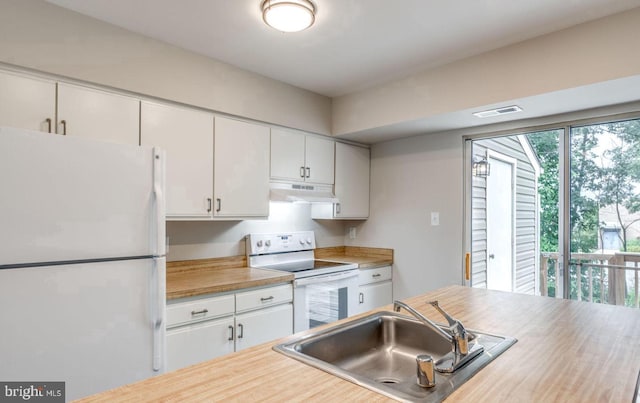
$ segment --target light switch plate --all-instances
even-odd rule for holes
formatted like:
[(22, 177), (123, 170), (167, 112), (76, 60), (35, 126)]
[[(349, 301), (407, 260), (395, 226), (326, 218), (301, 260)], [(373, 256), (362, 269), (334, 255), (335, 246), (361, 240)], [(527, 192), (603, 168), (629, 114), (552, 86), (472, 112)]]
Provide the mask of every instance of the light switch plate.
[(437, 226), (440, 224), (439, 213), (440, 212), (431, 212), (431, 225), (433, 226)]

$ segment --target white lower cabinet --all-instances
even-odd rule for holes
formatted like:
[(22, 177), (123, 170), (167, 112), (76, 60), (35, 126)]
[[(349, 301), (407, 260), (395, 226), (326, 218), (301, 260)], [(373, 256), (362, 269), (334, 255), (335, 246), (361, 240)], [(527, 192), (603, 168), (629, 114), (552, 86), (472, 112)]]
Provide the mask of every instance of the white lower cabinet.
[(235, 351), (239, 351), (268, 341), (287, 336), (292, 334), (293, 305), (290, 303), (269, 308), (240, 314), (235, 317), (237, 334), (235, 338), (236, 340)]
[(203, 361), (234, 352), (234, 341), (233, 337), (234, 325), (234, 318), (232, 316), (217, 320), (210, 320), (190, 325), (183, 326), (167, 330), (167, 370), (171, 371)]
[(293, 291), (291, 283), (218, 295), (211, 295), (174, 302), (167, 304), (167, 370), (171, 371), (289, 335), (293, 334)]
[(361, 313), (386, 305), (393, 303), (392, 288), (392, 272), (391, 265), (373, 269), (365, 269), (360, 271), (359, 278), (358, 298), (357, 313)]

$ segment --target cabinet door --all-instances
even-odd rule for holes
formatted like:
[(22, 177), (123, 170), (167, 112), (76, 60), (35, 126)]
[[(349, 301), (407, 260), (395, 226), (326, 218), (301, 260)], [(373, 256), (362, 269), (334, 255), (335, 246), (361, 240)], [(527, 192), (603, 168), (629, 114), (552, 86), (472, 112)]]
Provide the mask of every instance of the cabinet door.
[(234, 352), (234, 342), (233, 338), (234, 324), (233, 317), (224, 318), (224, 319), (202, 322), (171, 329), (167, 330), (167, 370), (171, 371), (230, 353)]
[(37, 78), (33, 78), (5, 72), (0, 72), (0, 126), (5, 126), (47, 132), (53, 132), (53, 126), (55, 122), (55, 110), (56, 88), (55, 82)]
[(340, 202), (335, 207), (335, 216), (338, 218), (367, 218), (369, 214), (370, 155), (369, 149), (365, 148), (341, 143), (336, 143), (335, 168), (335, 193)]
[(271, 170), (270, 175), (272, 179), (299, 181), (304, 181), (305, 173), (305, 136), (301, 134), (277, 129), (271, 129), (271, 161), (270, 166)]
[(267, 217), (269, 212), (269, 127), (220, 117), (215, 117), (214, 150), (214, 217)]
[(139, 145), (139, 112), (140, 104), (139, 100), (134, 98), (98, 90), (62, 83), (58, 83), (58, 116), (57, 133), (90, 138), (117, 143)]
[(293, 309), (292, 304), (285, 304), (237, 315), (236, 316), (236, 351), (237, 351), (279, 338), (293, 334)]
[(359, 287), (358, 305), (356, 310), (358, 314), (392, 303), (392, 281), (385, 281), (383, 282), (375, 283), (362, 286)]
[(335, 145), (334, 141), (316, 137), (306, 136), (305, 154), (306, 166), (307, 170), (305, 180), (312, 183), (329, 184), (334, 184), (334, 167)]
[(142, 101), (141, 106), (141, 145), (159, 146), (167, 152), (166, 172), (166, 213), (168, 218), (195, 217), (211, 217), (213, 201), (213, 115), (202, 111)]

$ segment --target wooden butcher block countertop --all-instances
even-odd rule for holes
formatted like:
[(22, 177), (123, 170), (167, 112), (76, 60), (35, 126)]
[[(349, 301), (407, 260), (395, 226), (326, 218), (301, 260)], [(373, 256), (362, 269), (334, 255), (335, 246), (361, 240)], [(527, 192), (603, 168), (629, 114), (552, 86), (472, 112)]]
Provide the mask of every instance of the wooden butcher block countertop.
[[(427, 301), (437, 299), (448, 312), (463, 322), (469, 328), (517, 338), (518, 342), (484, 368), (447, 398), (446, 402), (631, 402), (640, 365), (640, 311), (636, 309), (454, 286), (449, 286), (405, 301), (417, 310), (434, 319), (441, 320)], [(390, 399), (273, 351), (271, 347), (286, 338), (89, 397), (84, 401), (107, 402), (119, 401), (136, 402), (201, 402), (206, 401), (273, 402), (386, 401)]]
[(393, 261), (393, 249), (343, 246), (337, 247), (316, 248), (315, 255), (316, 259), (345, 263), (356, 263), (360, 269), (366, 269), (392, 265)]
[(294, 276), (289, 273), (279, 271), (253, 268), (247, 267), (245, 256), (234, 256), (236, 257), (197, 260), (191, 261), (171, 262), (167, 263), (167, 278), (166, 291), (168, 300), (193, 296), (230, 291), (293, 281)]
[[(235, 290), (293, 281), (294, 277), (292, 274), (279, 271), (247, 267), (247, 261), (245, 256), (234, 256), (230, 257), (173, 262), (167, 263), (167, 300)], [(316, 248), (315, 255), (317, 259), (359, 264), (359, 268), (372, 268), (390, 265), (393, 261), (393, 249), (351, 247), (339, 246), (341, 247)]]

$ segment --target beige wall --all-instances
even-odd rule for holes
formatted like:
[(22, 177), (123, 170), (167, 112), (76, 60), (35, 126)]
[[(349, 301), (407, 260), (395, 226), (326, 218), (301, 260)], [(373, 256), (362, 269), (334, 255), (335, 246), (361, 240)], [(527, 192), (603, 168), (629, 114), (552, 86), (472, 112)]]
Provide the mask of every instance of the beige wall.
[(452, 63), (366, 90), (333, 99), (332, 111), (332, 134), (340, 135), (401, 122), (414, 120), (546, 93), (640, 74), (640, 52), (637, 52), (640, 21), (640, 7), (630, 11), (579, 25), (574, 27)]
[[(351, 222), (345, 226), (357, 226), (357, 238), (353, 240), (345, 239), (351, 245), (394, 248), (393, 286), (395, 299), (402, 299), (447, 285), (462, 283), (463, 217), (463, 141), (461, 135), (443, 133), (415, 137), (376, 144), (372, 147), (371, 162), (371, 214), (369, 219), (361, 223)], [(430, 226), (430, 212), (440, 212), (440, 226)]]
[(298, 203), (272, 203), (270, 205), (270, 217), (266, 220), (224, 221), (206, 222), (167, 222), (167, 234), (169, 241), (168, 261), (172, 261), (241, 255), (245, 255), (245, 247), (244, 236), (249, 233), (288, 231), (299, 231), (314, 230), (318, 247), (340, 246), (344, 244), (345, 229), (344, 222), (320, 220), (316, 221), (311, 219), (311, 205)]
[(24, 67), (193, 105), (221, 112), (322, 134), (330, 134), (330, 99), (199, 55), (119, 28), (39, 0), (0, 0), (0, 61)]

